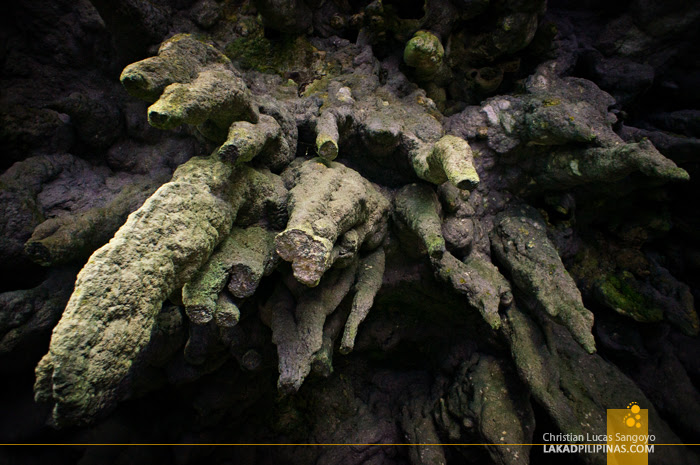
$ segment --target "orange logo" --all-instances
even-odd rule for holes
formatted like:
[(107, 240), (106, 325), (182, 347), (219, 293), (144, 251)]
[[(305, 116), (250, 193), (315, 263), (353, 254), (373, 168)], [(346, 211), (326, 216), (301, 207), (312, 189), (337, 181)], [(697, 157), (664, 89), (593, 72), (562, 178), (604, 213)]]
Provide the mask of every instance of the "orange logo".
[(624, 409), (607, 409), (607, 465), (648, 465), (648, 454), (653, 451), (653, 443), (654, 437), (648, 434), (648, 409), (642, 409), (637, 402), (632, 402)]
[(641, 420), (642, 421), (641, 413), (641, 409), (636, 402), (631, 402), (627, 408), (631, 411), (624, 418), (625, 425), (630, 428), (642, 428)]

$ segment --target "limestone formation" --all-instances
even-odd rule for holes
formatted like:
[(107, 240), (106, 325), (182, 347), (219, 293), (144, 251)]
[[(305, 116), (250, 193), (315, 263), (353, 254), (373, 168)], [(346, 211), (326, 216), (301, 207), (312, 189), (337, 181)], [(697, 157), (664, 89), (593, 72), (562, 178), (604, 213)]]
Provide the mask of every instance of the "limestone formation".
[[(262, 277), (271, 272), (276, 264), (274, 252), (274, 235), (263, 228), (252, 226), (246, 229), (234, 228), (213, 253), (207, 262), (182, 289), (182, 297), (189, 319), (196, 324), (206, 324), (221, 312), (219, 308), (220, 296), (226, 286), (235, 297), (243, 298), (251, 296), (255, 291)], [(236, 304), (225, 299), (224, 306), (218, 319), (234, 310), (225, 308)]]
[[(290, 295), (284, 295), (290, 292), (283, 289), (273, 295), (264, 310), (262, 317), (272, 331), (272, 340), (277, 347), (279, 362), (279, 371), (278, 388), (283, 394), (297, 391), (310, 371), (315, 357), (323, 347), (323, 334), (324, 324), (329, 315), (336, 309), (344, 297), (348, 294), (355, 279), (357, 263), (348, 267), (333, 270), (325, 276), (322, 282), (317, 288), (303, 289), (295, 301)], [(276, 294), (283, 295), (278, 298)]]
[(242, 120), (256, 123), (259, 116), (249, 91), (243, 81), (223, 65), (208, 68), (200, 72), (194, 80), (188, 83), (174, 83), (167, 86), (157, 102), (149, 107), (148, 119), (153, 126), (162, 129), (172, 129), (184, 123), (199, 126), (202, 133), (215, 141), (220, 141), (219, 134), (225, 131), (232, 122)]
[(0, 296), (0, 354), (7, 354), (18, 348), (28, 349), (29, 345), (44, 334), (48, 334), (58, 321), (68, 300), (75, 277), (75, 271), (71, 269), (56, 269), (39, 285), (31, 289), (3, 292)]
[(339, 350), (343, 355), (352, 351), (359, 326), (368, 314), (374, 302), (374, 299), (381, 286), (385, 269), (385, 254), (383, 248), (379, 248), (360, 261), (356, 285), (356, 293), (353, 299), (351, 310), (346, 322), (342, 340)]
[(103, 207), (96, 207), (83, 212), (48, 219), (37, 226), (24, 246), (26, 254), (36, 263), (45, 266), (68, 263), (85, 259), (95, 250), (106, 243), (125, 221), (130, 213), (136, 210), (156, 189), (152, 182), (132, 184), (124, 188), (110, 203)]
[(188, 83), (196, 79), (199, 74), (209, 66), (219, 64), (226, 65), (228, 61), (217, 49), (196, 39), (188, 34), (177, 35), (166, 41), (159, 47), (158, 55), (127, 66), (122, 73), (120, 79), (127, 91), (134, 96), (152, 103), (156, 101), (168, 86), (175, 83)]
[[(697, 194), (700, 86), (695, 55), (699, 8), (679, 3), (517, 0), (245, 1), (165, 0), (29, 0), (7, 4), (0, 48), (0, 151), (4, 154), (0, 184), (0, 367), (7, 393), (0, 397), (1, 443), (74, 443), (55, 452), (54, 463), (147, 463), (434, 464), (471, 463), (523, 465), (542, 459), (543, 433), (607, 435), (606, 409), (647, 408), (656, 444), (687, 442), (700, 434), (698, 281), (700, 260)], [(341, 447), (135, 448), (118, 445), (102, 451), (79, 443), (347, 444)], [(697, 452), (680, 446), (658, 446), (649, 462), (699, 464)], [(36, 463), (33, 449), (0, 449), (1, 463)], [(604, 462), (603, 453), (571, 456), (586, 465)], [(35, 405), (27, 391), (35, 365)]]
[(477, 353), (471, 360), (463, 362), (459, 368), (457, 376), (443, 401), (444, 411), (441, 415), (451, 421), (461, 419), (462, 424), (456, 427), (466, 429), (470, 426), (478, 430), (491, 446), (487, 446), (489, 454), (496, 464), (529, 464), (529, 452), (535, 427), (534, 416), (527, 391), (513, 387), (513, 380), (517, 374), (501, 364), (493, 357)]
[(423, 30), (417, 32), (406, 45), (403, 56), (404, 61), (410, 66), (416, 68), (421, 77), (428, 77), (434, 74), (439, 68), (442, 63), (445, 51), (439, 39), (433, 34), (428, 31)]
[(508, 271), (516, 287), (532, 299), (542, 310), (569, 329), (575, 339), (589, 353), (595, 352), (595, 342), (592, 334), (593, 314), (584, 307), (579, 290), (565, 268), (555, 248), (547, 238), (543, 222), (531, 207), (510, 210), (496, 217), (496, 224), (491, 236), (491, 243), (497, 259)]
[(525, 86), (527, 93), (521, 97), (506, 96), (487, 99), (480, 108), (470, 107), (454, 119), (455, 131), (467, 137), (476, 136), (480, 131), (485, 134), (489, 148), (498, 153), (520, 153), (524, 160), (522, 186), (526, 191), (560, 190), (586, 184), (598, 184), (621, 180), (632, 173), (639, 172), (649, 177), (667, 181), (682, 181), (688, 179), (688, 173), (662, 154), (647, 140), (626, 144), (611, 128), (616, 119), (608, 108), (615, 103), (612, 98), (589, 81), (571, 77), (561, 78), (557, 73), (557, 63), (549, 62), (540, 65), (536, 73), (529, 77)]
[(319, 159), (313, 159), (292, 166), (285, 175), (286, 183), (290, 189), (289, 198), (289, 221), (285, 230), (275, 238), (276, 250), (282, 259), (291, 262), (295, 278), (310, 287), (318, 284), (324, 272), (330, 268), (334, 262), (346, 255), (355, 256), (360, 249), (371, 250), (381, 245), (385, 234), (389, 203), (370, 183), (356, 172), (338, 163), (330, 162), (326, 164)]
[(468, 303), (479, 311), (486, 322), (494, 329), (498, 329), (502, 325), (498, 309), (509, 306), (512, 302), (513, 296), (508, 283), (495, 266), (483, 258), (473, 254), (464, 262), (460, 261), (447, 251), (440, 259), (433, 262), (436, 274), (439, 278), (448, 283), (458, 292), (466, 295)]
[(288, 158), (291, 150), (282, 134), (282, 128), (271, 116), (262, 115), (258, 123), (254, 124), (244, 121), (235, 122), (230, 126), (226, 142), (218, 150), (219, 156), (223, 159), (239, 163), (248, 162), (257, 156), (276, 153), (283, 158)]
[[(530, 388), (533, 396), (545, 409), (561, 430), (576, 434), (590, 434), (594, 431), (604, 431), (606, 423), (605, 406), (623, 404), (627, 398), (634, 397), (639, 404), (649, 408), (649, 434), (654, 434), (658, 441), (675, 441), (675, 435), (635, 384), (614, 365), (595, 354), (588, 354), (564, 327), (544, 316), (540, 327), (528, 316), (514, 305), (507, 313), (508, 324), (505, 330), (514, 360), (521, 377)], [(668, 461), (682, 460), (683, 450), (672, 450), (665, 456)], [(589, 458), (590, 463), (605, 463), (605, 456)]]
[(457, 137), (447, 135), (441, 138), (433, 147), (430, 152), (420, 151), (414, 154), (412, 161), (414, 169), (419, 177), (438, 185), (448, 181), (455, 186), (461, 189), (473, 189), (479, 184), (479, 177), (473, 165), (473, 157), (471, 149), (466, 141)]
[(186, 34), (179, 34), (163, 43), (157, 56), (130, 65), (122, 72), (121, 81), (125, 88), (134, 96), (153, 103), (149, 108), (148, 119), (153, 126), (163, 129), (173, 129), (182, 124), (196, 125), (204, 136), (218, 142), (222, 142), (232, 122), (242, 120), (256, 124), (259, 116), (257, 107), (246, 84), (233, 69), (227, 57), (213, 47)]
[(427, 253), (431, 258), (440, 259), (445, 251), (445, 242), (441, 230), (441, 220), (439, 214), (440, 205), (436, 194), (430, 188), (425, 185), (412, 184), (401, 189), (396, 196), (394, 209), (397, 220), (404, 224), (420, 238)]
[(129, 372), (149, 342), (155, 319), (165, 298), (184, 285), (205, 262), (215, 247), (228, 234), (241, 206), (249, 201), (246, 183), (254, 178), (246, 171), (236, 180), (231, 166), (214, 158), (195, 158), (178, 169), (170, 182), (162, 186), (140, 209), (133, 213), (111, 241), (92, 255), (78, 277), (74, 291), (61, 320), (54, 331), (50, 349), (37, 368), (36, 394), (38, 399), (54, 403), (54, 420), (59, 424), (81, 423), (111, 408), (124, 395)]

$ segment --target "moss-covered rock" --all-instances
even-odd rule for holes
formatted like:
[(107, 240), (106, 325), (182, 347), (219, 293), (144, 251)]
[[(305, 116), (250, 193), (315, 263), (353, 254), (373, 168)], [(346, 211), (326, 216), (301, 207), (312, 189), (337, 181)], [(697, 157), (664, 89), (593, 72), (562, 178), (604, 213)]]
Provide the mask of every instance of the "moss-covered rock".
[(241, 206), (249, 202), (251, 189), (247, 185), (251, 170), (236, 174), (230, 165), (211, 157), (193, 159), (178, 169), (171, 180), (155, 192), (140, 209), (133, 213), (111, 241), (92, 255), (78, 277), (74, 291), (61, 320), (54, 331), (49, 351), (37, 368), (36, 395), (38, 400), (53, 403), (53, 420), (59, 425), (87, 423), (114, 407), (117, 401), (129, 392), (129, 373), (148, 344), (159, 311), (164, 300), (191, 279), (196, 271), (204, 264), (215, 247), (228, 234)]
[(424, 249), (431, 258), (439, 259), (445, 251), (445, 242), (441, 230), (440, 206), (436, 193), (426, 185), (411, 184), (398, 191), (394, 201), (394, 214), (396, 220), (418, 236), (422, 242)]
[(38, 225), (24, 247), (26, 253), (34, 262), (44, 266), (77, 262), (87, 259), (92, 252), (106, 243), (126, 220), (129, 214), (139, 208), (148, 197), (155, 191), (157, 186), (152, 182), (143, 182), (128, 185), (110, 202), (103, 207), (96, 207), (82, 212), (50, 218)]
[[(50, 278), (40, 287), (0, 294), (0, 350), (20, 350), (58, 320), (66, 288), (54, 285), (56, 263), (82, 260), (125, 222), (110, 242), (88, 259), (37, 372), (36, 398), (52, 403), (55, 426), (92, 424), (127, 397), (132, 401), (94, 431), (97, 438), (118, 430), (128, 443), (152, 425), (174, 441), (281, 442), (376, 444), (346, 448), (288, 448), (285, 455), (266, 448), (263, 459), (307, 463), (529, 463), (534, 424), (554, 432), (602, 434), (605, 409), (653, 401), (672, 425), (693, 432), (697, 422), (681, 419), (682, 404), (695, 413), (693, 337), (700, 330), (691, 287), (679, 282), (698, 271), (697, 260), (661, 239), (670, 232), (681, 244), (693, 237), (692, 207), (656, 214), (677, 192), (662, 183), (686, 179), (688, 173), (665, 156), (692, 157), (693, 143), (660, 137), (657, 130), (625, 130), (634, 120), (667, 127), (680, 116), (645, 119), (644, 109), (661, 104), (673, 109), (686, 102), (664, 100), (662, 92), (675, 93), (675, 70), (663, 70), (651, 98), (630, 110), (589, 80), (567, 76), (591, 71), (585, 63), (601, 24), (580, 11), (581, 24), (568, 24), (564, 15), (554, 14), (541, 26), (544, 0), (486, 1), (441, 0), (349, 2), (311, 0), (181, 1), (163, 8), (174, 21), (164, 31), (207, 30), (213, 40), (181, 33), (163, 42), (158, 55), (125, 68), (121, 81), (131, 95), (148, 101), (150, 124), (173, 132), (138, 130), (147, 120), (133, 116), (145, 110), (105, 87), (79, 79), (79, 90), (61, 71), (46, 91), (56, 101), (8, 120), (15, 150), (26, 142), (28, 154), (55, 146), (36, 140), (75, 129), (76, 157), (58, 153), (21, 162), (0, 177), (2, 248), (6, 271), (29, 255), (50, 267), (32, 274), (37, 284), (45, 271)], [(181, 458), (185, 462), (261, 460), (255, 449), (213, 450), (194, 448)], [(5, 102), (12, 101), (21, 50), (8, 38)], [(650, 406), (652, 432), (663, 442), (680, 442)], [(113, 8), (133, 8), (139, 22), (149, 5), (130, 0)], [(151, 419), (136, 430), (119, 424), (143, 415), (145, 405)], [(674, 397), (662, 380), (686, 372)], [(149, 461), (128, 452), (111, 461)], [(670, 451), (670, 463), (681, 463), (685, 449)], [(92, 27), (109, 39), (96, 11)], [(180, 164), (174, 178), (142, 202)], [(444, 441), (487, 445), (441, 447)], [(664, 142), (661, 154), (643, 137)], [(593, 315), (583, 304), (597, 312), (596, 338), (592, 336)], [(215, 155), (184, 162), (205, 149)], [(641, 325), (606, 308), (621, 309)], [(16, 130), (25, 123), (31, 138)], [(164, 389), (145, 400), (141, 393)]]
[(75, 269), (54, 269), (45, 280), (34, 288), (23, 290), (11, 291), (0, 294), (0, 354), (7, 354), (19, 348), (29, 350), (36, 340), (49, 333), (59, 320), (70, 295), (75, 277)]
[(464, 140), (454, 136), (446, 135), (437, 142), (429, 152), (423, 151), (417, 152), (413, 158), (412, 163), (417, 175), (421, 178), (438, 185), (448, 181), (460, 189), (473, 189), (479, 184), (479, 176), (473, 164), (473, 155), (469, 144)]
[(647, 298), (642, 295), (634, 277), (630, 272), (623, 272), (619, 274), (613, 274), (602, 277), (597, 283), (595, 287), (595, 291), (598, 298), (605, 306), (619, 313), (630, 317), (637, 321), (646, 322), (657, 322), (663, 320), (663, 310), (656, 305), (656, 303)]
[(509, 367), (490, 356), (479, 354), (460, 364), (457, 375), (444, 400), (447, 412), (460, 421), (463, 429), (476, 429), (486, 442), (494, 445), (487, 448), (492, 459), (496, 464), (530, 464), (528, 443), (532, 443), (535, 426), (534, 414), (530, 405), (529, 392), (518, 387), (517, 374)]
[[(561, 432), (579, 435), (605, 434), (607, 421), (605, 413), (607, 408), (623, 408), (629, 404), (629, 399), (634, 398), (642, 408), (649, 408), (649, 434), (654, 434), (657, 441), (673, 441), (676, 436), (639, 388), (614, 365), (598, 355), (587, 353), (565, 328), (541, 313), (536, 312), (539, 325), (529, 316), (513, 305), (506, 313), (505, 333), (519, 374), (531, 390), (533, 398), (542, 406)], [(687, 452), (679, 449), (668, 452), (664, 459), (672, 462), (681, 459)], [(591, 464), (604, 464), (605, 456), (591, 454), (589, 458)]]
[[(225, 307), (236, 304), (225, 299), (221, 300), (220, 295), (226, 286), (235, 297), (241, 298), (248, 297), (254, 293), (262, 277), (271, 272), (276, 264), (276, 257), (274, 253), (274, 234), (256, 225), (245, 229), (234, 228), (213, 253), (205, 265), (195, 273), (191, 280), (183, 286), (182, 297), (189, 319), (197, 324), (205, 324), (214, 319), (219, 312), (230, 313), (236, 311)], [(220, 311), (220, 302), (224, 307)], [(218, 319), (226, 319), (225, 315)]]
[(212, 46), (195, 38), (189, 34), (178, 34), (166, 41), (159, 47), (158, 55), (129, 65), (123, 71), (120, 77), (122, 84), (131, 95), (151, 103), (156, 101), (168, 85), (175, 83), (188, 83), (195, 79), (202, 70), (211, 65), (219, 64), (226, 66), (231, 62), (224, 55)]
[(272, 329), (272, 341), (277, 347), (279, 366), (278, 390), (286, 395), (298, 390), (311, 369), (318, 356), (323, 356), (328, 353), (323, 350), (324, 342), (324, 323), (340, 304), (343, 299), (350, 291), (356, 275), (357, 261), (343, 269), (335, 268), (325, 275), (318, 287), (301, 289), (299, 294), (293, 298), (289, 291), (279, 286), (262, 310), (263, 321)]
[(292, 164), (284, 175), (289, 191), (289, 221), (285, 230), (275, 238), (277, 253), (285, 260), (291, 262), (296, 279), (309, 286), (316, 286), (325, 272), (343, 255), (356, 255), (360, 248), (371, 250), (380, 245), (386, 233), (389, 202), (365, 179), (353, 170), (335, 162), (323, 163), (320, 158)]
[(385, 268), (385, 253), (381, 246), (367, 256), (360, 260), (357, 279), (355, 285), (356, 293), (353, 299), (352, 306), (346, 322), (341, 343), (339, 350), (341, 354), (346, 354), (352, 351), (354, 346), (359, 326), (367, 316), (373, 305), (375, 297), (382, 285)]
[(224, 50), (226, 56), (236, 63), (243, 69), (251, 69), (261, 72), (274, 73), (286, 78), (293, 76), (298, 80), (301, 78), (320, 77), (320, 71), (326, 67), (323, 53), (311, 44), (305, 36), (284, 35), (280, 38), (275, 40), (265, 37), (263, 29), (258, 27), (243, 37), (237, 38), (225, 45)]
[(422, 30), (415, 33), (413, 37), (406, 44), (403, 55), (404, 62), (408, 65), (416, 69), (417, 73), (423, 78), (427, 78), (437, 72), (443, 61), (445, 50), (438, 37), (428, 31)]
[(514, 207), (508, 211), (501, 214), (495, 219), (495, 227), (490, 236), (493, 250), (497, 259), (509, 272), (514, 283), (521, 292), (533, 299), (540, 308), (570, 330), (573, 336), (589, 354), (595, 352), (595, 341), (591, 333), (593, 325), (593, 314), (584, 307), (579, 290), (571, 277), (566, 270), (556, 250), (547, 237), (544, 222), (532, 207)]

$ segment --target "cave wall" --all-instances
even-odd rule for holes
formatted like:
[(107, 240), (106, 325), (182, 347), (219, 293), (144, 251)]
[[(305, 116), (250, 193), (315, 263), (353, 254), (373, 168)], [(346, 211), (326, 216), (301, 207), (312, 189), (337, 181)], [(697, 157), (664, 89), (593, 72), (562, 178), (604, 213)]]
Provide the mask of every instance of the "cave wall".
[[(649, 410), (650, 430), (659, 443), (695, 443), (700, 436), (700, 326), (694, 303), (700, 289), (698, 185), (700, 61), (697, 54), (699, 7), (685, 2), (496, 0), (354, 1), (275, 0), (239, 1), (189, 0), (29, 1), (1, 6), (0, 177), (0, 372), (4, 379), (0, 433), (2, 443), (225, 443), (366, 444), (330, 447), (126, 447), (3, 448), (0, 457), (6, 463), (316, 463), (507, 464), (550, 463), (537, 446), (423, 446), (441, 443), (540, 443), (543, 433), (605, 434), (605, 410), (635, 402)], [(651, 454), (650, 463), (699, 463), (696, 451), (678, 446)], [(605, 463), (603, 454), (572, 457), (582, 463)]]

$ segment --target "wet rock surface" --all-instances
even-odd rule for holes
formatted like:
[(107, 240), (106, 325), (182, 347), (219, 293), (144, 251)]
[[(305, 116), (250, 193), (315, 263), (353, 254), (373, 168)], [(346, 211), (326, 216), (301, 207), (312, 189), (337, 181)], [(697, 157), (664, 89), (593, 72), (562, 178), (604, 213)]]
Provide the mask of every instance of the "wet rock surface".
[[(694, 303), (700, 292), (698, 184), (700, 81), (698, 6), (684, 2), (457, 1), (449, 0), (352, 2), (300, 0), (212, 1), (28, 1), (0, 7), (0, 232), (0, 372), (4, 379), (0, 443), (299, 444), (283, 448), (180, 446), (0, 450), (0, 463), (90, 463), (497, 464), (560, 463), (561, 457), (542, 454), (543, 433), (606, 435), (606, 410), (636, 404), (649, 411), (649, 431), (659, 443), (696, 443), (700, 434), (700, 324)], [(648, 461), (657, 464), (700, 464), (696, 450), (679, 446), (657, 450)], [(603, 453), (568, 456), (573, 463), (603, 464)]]

